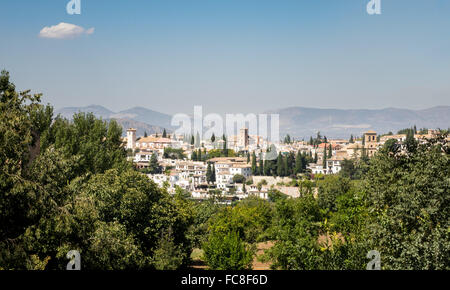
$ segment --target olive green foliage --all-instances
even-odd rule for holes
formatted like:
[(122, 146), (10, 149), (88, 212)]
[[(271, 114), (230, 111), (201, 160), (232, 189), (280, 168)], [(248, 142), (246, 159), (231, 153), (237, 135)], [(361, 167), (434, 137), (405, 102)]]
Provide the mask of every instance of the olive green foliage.
[(378, 250), (383, 254), (383, 268), (388, 269), (450, 269), (450, 178), (449, 148), (444, 138), (441, 138), (422, 145), (412, 144), (405, 146), (406, 151), (392, 150), (392, 145), (383, 149), (371, 162), (372, 166), (369, 171), (365, 184), (368, 196), (368, 205), (371, 209), (373, 224), (370, 234), (377, 243)]
[(240, 174), (235, 174), (237, 175), (234, 175), (232, 180), (234, 184), (235, 183), (240, 183), (240, 184), (244, 183), (246, 179), (245, 178), (244, 176)]
[(235, 151), (231, 149), (213, 149), (208, 151), (207, 158), (208, 159), (220, 157), (236, 157), (237, 155)]
[(208, 242), (204, 246), (204, 255), (209, 268), (215, 270), (242, 270), (251, 269), (251, 265), (253, 258), (253, 254), (254, 250), (248, 248), (245, 242), (240, 238), (238, 233), (234, 232), (223, 233), (221, 232), (215, 232), (210, 235)]
[(159, 188), (144, 175), (134, 170), (126, 160), (126, 151), (122, 146), (121, 129), (114, 120), (108, 123), (95, 118), (92, 114), (77, 113), (71, 122), (59, 117), (53, 118), (52, 107), (40, 105), (40, 95), (31, 96), (28, 91), (20, 93), (15, 92), (7, 74), (3, 72), (0, 79), (0, 162), (0, 269), (65, 269), (67, 262), (66, 254), (71, 250), (79, 250), (83, 269), (172, 269), (188, 264), (191, 245), (187, 232), (193, 221), (192, 203), (179, 195), (171, 196), (164, 190)]
[(310, 194), (305, 194), (302, 198), (279, 200), (276, 205), (274, 220), (271, 230), (271, 238), (277, 242), (268, 252), (267, 257), (273, 261), (272, 267), (276, 269), (306, 270), (319, 269), (325, 270), (334, 269), (362, 269), (364, 265), (364, 246), (362, 237), (364, 236), (364, 223), (352, 224), (355, 220), (359, 222), (364, 213), (364, 209), (361, 204), (357, 202), (359, 198), (356, 192), (352, 192), (344, 196), (340, 196), (333, 202), (336, 210), (332, 211), (321, 208), (319, 201)]
[[(205, 252), (205, 258), (209, 267), (213, 269), (232, 269), (236, 270), (249, 268), (255, 252), (254, 242), (265, 240), (265, 234), (271, 223), (272, 211), (272, 206), (266, 201), (256, 198), (249, 198), (240, 202), (235, 207), (226, 207), (221, 209), (208, 221), (209, 225), (208, 230), (208, 239), (203, 244), (203, 248)], [(225, 241), (220, 245), (218, 245), (220, 240)]]
[(365, 269), (367, 262), (366, 255), (371, 249), (380, 251), (382, 269), (449, 269), (450, 245), (449, 226), (449, 149), (444, 136), (424, 144), (411, 143), (402, 147), (394, 141), (388, 143), (368, 162), (367, 173), (359, 180), (352, 181), (346, 177), (338, 176), (327, 176), (322, 180), (317, 181), (318, 187), (317, 199), (310, 194), (304, 194), (302, 198), (281, 200), (276, 202), (274, 221), (271, 230), (271, 239), (276, 240), (275, 245), (266, 256), (274, 262), (273, 267), (283, 269)]
[(368, 164), (368, 158), (361, 158), (359, 159), (347, 159), (343, 160), (341, 166), (342, 168), (339, 174), (343, 177), (349, 178), (353, 180), (359, 180), (363, 178), (367, 172), (369, 167)]
[(269, 201), (275, 202), (279, 200), (287, 199), (288, 197), (287, 195), (283, 193), (278, 190), (274, 189), (270, 189), (268, 192), (268, 197)]
[(171, 148), (169, 147), (164, 149), (163, 157), (165, 158), (172, 159), (184, 159), (188, 157), (184, 154), (184, 150), (180, 148)]
[(349, 190), (350, 186), (350, 180), (346, 178), (342, 178), (338, 176), (329, 175), (331, 176), (327, 176), (322, 180), (318, 180), (318, 203), (321, 208), (326, 210), (335, 211), (337, 210), (337, 198), (345, 193)]

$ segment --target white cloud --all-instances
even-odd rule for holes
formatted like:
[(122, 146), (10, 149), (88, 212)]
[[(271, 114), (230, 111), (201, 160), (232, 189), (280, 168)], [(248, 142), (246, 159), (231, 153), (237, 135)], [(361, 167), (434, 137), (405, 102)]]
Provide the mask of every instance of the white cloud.
[(48, 27), (44, 27), (39, 33), (39, 37), (45, 38), (58, 39), (65, 39), (78, 37), (85, 34), (90, 35), (94, 33), (94, 28), (85, 29), (82, 27), (72, 24), (62, 22), (57, 25), (52, 26)]

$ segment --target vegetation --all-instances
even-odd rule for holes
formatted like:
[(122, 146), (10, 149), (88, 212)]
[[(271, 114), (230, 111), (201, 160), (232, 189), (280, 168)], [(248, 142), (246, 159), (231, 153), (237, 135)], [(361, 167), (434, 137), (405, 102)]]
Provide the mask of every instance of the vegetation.
[[(389, 139), (375, 157), (345, 160), (339, 175), (318, 176), (312, 181), (305, 169), (313, 157), (304, 153), (278, 154), (277, 160), (264, 160), (251, 155), (251, 167), (260, 174), (294, 177), (291, 185), (299, 187), (300, 198), (291, 198), (272, 188), (268, 200), (251, 197), (228, 206), (218, 203), (213, 193), (211, 200), (197, 203), (181, 188), (172, 196), (127, 162), (127, 151), (122, 147), (121, 130), (115, 121), (105, 122), (91, 114), (75, 114), (72, 121), (53, 115), (53, 108), (40, 103), (40, 95), (31, 95), (29, 91), (17, 92), (6, 71), (0, 74), (0, 225), (0, 269), (65, 269), (67, 262), (66, 254), (71, 250), (79, 250), (83, 269), (178, 269), (189, 266), (193, 248), (202, 248), (204, 261), (210, 269), (244, 270), (252, 268), (257, 243), (268, 242), (272, 245), (263, 256), (276, 269), (365, 269), (368, 262), (366, 253), (372, 249), (381, 252), (381, 269), (450, 269), (449, 147), (444, 134), (423, 144), (415, 141), (410, 130), (403, 145)], [(149, 167), (152, 172), (160, 172), (157, 157), (154, 153)], [(208, 182), (215, 182), (214, 166), (210, 164), (207, 171)], [(233, 152), (225, 148), (216, 150), (220, 155), (230, 156)], [(180, 151), (166, 149), (165, 156), (184, 154)], [(327, 140), (319, 134), (311, 143)], [(202, 161), (206, 152), (195, 150)], [(237, 175), (235, 182), (246, 181)], [(268, 183), (262, 180), (258, 188)]]
[(180, 160), (187, 158), (185, 154), (184, 153), (183, 149), (179, 148), (172, 148), (168, 147), (164, 149), (163, 157), (167, 159), (182, 159)]
[[(7, 73), (1, 73), (0, 102), (0, 224), (0, 267), (4, 269), (64, 269), (67, 263), (66, 254), (71, 250), (79, 250), (84, 269), (132, 269), (177, 268), (187, 265), (191, 248), (188, 230), (193, 218), (191, 204), (179, 197), (170, 195), (158, 187), (145, 176), (133, 169), (131, 163), (126, 161), (126, 152), (122, 146), (120, 127), (113, 120), (109, 124), (97, 119), (91, 114), (76, 114), (71, 122), (59, 117), (53, 118), (52, 107), (40, 105), (40, 95), (30, 95), (28, 91), (17, 93)], [(173, 260), (168, 267), (161, 264), (161, 260), (174, 255), (183, 259)]]

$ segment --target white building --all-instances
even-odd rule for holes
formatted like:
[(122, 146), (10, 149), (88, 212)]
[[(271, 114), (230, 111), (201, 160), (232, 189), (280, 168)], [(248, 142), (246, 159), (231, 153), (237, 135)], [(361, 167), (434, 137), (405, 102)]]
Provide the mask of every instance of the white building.
[(126, 149), (130, 149), (134, 150), (134, 149), (136, 146), (136, 129), (132, 128), (131, 128), (127, 130), (127, 144)]
[(336, 156), (334, 156), (331, 158), (326, 160), (327, 170), (327, 174), (337, 174), (342, 168), (342, 163), (344, 159), (344, 158)]
[(310, 164), (307, 168), (311, 170), (312, 174), (326, 174), (326, 168), (323, 167), (323, 165), (315, 164)]

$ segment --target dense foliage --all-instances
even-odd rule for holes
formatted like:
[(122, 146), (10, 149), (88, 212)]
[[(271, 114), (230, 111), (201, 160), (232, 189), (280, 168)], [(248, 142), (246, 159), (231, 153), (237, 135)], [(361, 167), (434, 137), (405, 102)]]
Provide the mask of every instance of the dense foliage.
[[(80, 251), (83, 269), (177, 269), (189, 265), (192, 248), (202, 248), (204, 261), (210, 269), (250, 269), (255, 258), (257, 243), (270, 241), (272, 245), (260, 259), (270, 262), (273, 269), (365, 269), (369, 261), (366, 257), (368, 250), (378, 250), (381, 255), (381, 268), (386, 269), (450, 269), (450, 215), (449, 194), (450, 180), (449, 147), (444, 136), (419, 144), (408, 130), (405, 142), (387, 141), (382, 149), (373, 157), (345, 161), (339, 175), (309, 177), (304, 170), (313, 157), (300, 152), (286, 155), (277, 154), (275, 160), (263, 160), (252, 153), (251, 166), (259, 174), (295, 177), (290, 186), (298, 186), (300, 198), (290, 198), (275, 189), (269, 189), (268, 200), (252, 197), (227, 206), (216, 200), (194, 203), (182, 189), (170, 196), (164, 188), (158, 188), (148, 177), (134, 169), (127, 160), (121, 137), (121, 129), (114, 120), (108, 123), (89, 114), (75, 114), (72, 121), (53, 115), (53, 108), (40, 103), (40, 95), (31, 95), (29, 91), (17, 93), (6, 72), (2, 72), (0, 79), (0, 269), (65, 269), (68, 260), (66, 255), (71, 249)], [(209, 152), (208, 158), (216, 156), (233, 156), (234, 152), (217, 149)], [(164, 157), (177, 158), (184, 156), (181, 150), (167, 149)], [(208, 164), (208, 183), (215, 180), (215, 166)], [(154, 153), (152, 157), (152, 172), (161, 171)], [(312, 144), (327, 141), (319, 134)], [(244, 182), (243, 176), (236, 176), (234, 182)], [(206, 159), (204, 152), (199, 151), (200, 160)]]
[(121, 129), (113, 120), (109, 124), (89, 114), (76, 114), (72, 121), (57, 117), (53, 119), (51, 106), (40, 105), (40, 95), (31, 96), (28, 91), (20, 93), (15, 92), (14, 85), (9, 82), (9, 75), (3, 71), (0, 81), (0, 145), (0, 265), (2, 269), (64, 269), (68, 261), (65, 255), (71, 250), (78, 250), (81, 255), (83, 269), (175, 269), (187, 264), (191, 248), (188, 230), (192, 223), (193, 214), (191, 204), (181, 196), (171, 196), (164, 190), (159, 188), (144, 175), (134, 170), (126, 160), (126, 153), (122, 145)]

